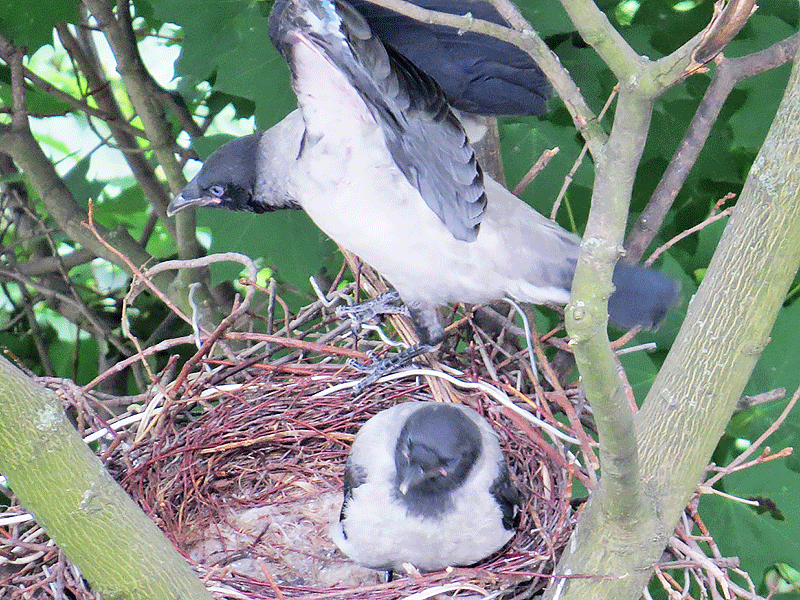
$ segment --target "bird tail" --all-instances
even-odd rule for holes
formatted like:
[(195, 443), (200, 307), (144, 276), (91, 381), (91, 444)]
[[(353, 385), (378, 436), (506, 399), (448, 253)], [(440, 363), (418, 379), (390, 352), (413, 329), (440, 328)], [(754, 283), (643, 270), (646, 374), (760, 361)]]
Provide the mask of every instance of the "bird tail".
[(623, 328), (629, 328), (639, 325), (646, 329), (652, 329), (662, 321), (669, 309), (679, 301), (680, 286), (676, 280), (654, 269), (638, 265), (632, 265), (620, 261), (616, 265), (613, 275), (614, 292), (608, 302), (609, 317), (612, 323)]

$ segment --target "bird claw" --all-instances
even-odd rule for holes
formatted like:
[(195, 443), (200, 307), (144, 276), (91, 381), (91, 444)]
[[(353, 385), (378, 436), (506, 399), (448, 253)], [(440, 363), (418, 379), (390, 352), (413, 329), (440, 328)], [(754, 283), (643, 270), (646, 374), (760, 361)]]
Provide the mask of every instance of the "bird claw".
[(390, 290), (379, 295), (372, 299), (356, 304), (348, 306), (337, 306), (335, 310), (336, 317), (340, 319), (348, 318), (351, 323), (351, 329), (355, 334), (360, 330), (363, 324), (377, 321), (378, 317), (385, 314), (392, 314), (409, 315), (408, 308), (404, 305), (397, 306), (393, 303), (400, 301), (400, 295), (394, 290)]
[(369, 386), (377, 382), (380, 378), (408, 365), (417, 357), (432, 350), (434, 347), (426, 344), (416, 344), (388, 358), (378, 359), (373, 352), (368, 353), (369, 358), (373, 361), (370, 365), (363, 364), (353, 359), (348, 359), (348, 365), (361, 372), (367, 375), (357, 382), (354, 391), (359, 393)]
[(365, 364), (353, 358), (349, 358), (346, 362), (348, 366), (358, 371), (365, 373), (370, 373), (374, 371), (376, 365), (383, 360), (379, 359), (374, 351), (368, 351), (366, 354), (372, 364)]

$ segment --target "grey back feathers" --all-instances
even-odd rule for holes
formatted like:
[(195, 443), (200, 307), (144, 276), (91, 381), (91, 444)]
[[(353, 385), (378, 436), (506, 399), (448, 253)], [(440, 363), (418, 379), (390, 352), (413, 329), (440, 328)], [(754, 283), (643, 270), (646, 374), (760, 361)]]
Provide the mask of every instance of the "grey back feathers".
[(368, 567), (382, 569), (401, 568), (403, 563), (410, 563), (422, 570), (436, 570), (451, 566), (472, 564), (492, 554), (510, 540), (518, 523), (520, 501), (518, 492), (510, 482), (507, 467), (495, 433), (488, 423), (472, 410), (464, 406), (430, 402), (407, 402), (383, 411), (368, 421), (356, 436), (347, 462), (343, 505), (339, 520), (331, 526), (331, 535), (338, 547), (353, 560)]

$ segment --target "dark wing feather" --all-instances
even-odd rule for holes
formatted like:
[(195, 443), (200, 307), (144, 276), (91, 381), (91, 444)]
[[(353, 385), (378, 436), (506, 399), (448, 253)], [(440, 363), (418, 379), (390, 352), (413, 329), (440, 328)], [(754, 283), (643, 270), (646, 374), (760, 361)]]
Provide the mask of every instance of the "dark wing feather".
[[(350, 4), (364, 16), (373, 32), (386, 44), (393, 47), (434, 79), (442, 88), (452, 106), (460, 110), (487, 115), (537, 115), (546, 112), (546, 103), (553, 91), (546, 77), (529, 55), (513, 44), (485, 35), (473, 32), (461, 32), (453, 28), (420, 22), (365, 0), (349, 0)], [(483, 0), (412, 0), (414, 4), (426, 9), (461, 15), (469, 13), (475, 18), (506, 26), (507, 22), (491, 4)]]
[(519, 492), (513, 485), (510, 478), (507, 466), (503, 461), (499, 464), (500, 472), (489, 490), (491, 494), (497, 502), (502, 512), (502, 522), (505, 529), (510, 530), (516, 529), (520, 522), (521, 506), (521, 498)]
[[(344, 498), (338, 521), (343, 522), (345, 518), (345, 513), (348, 502), (352, 500), (353, 496), (353, 490), (359, 486), (366, 482), (367, 475), (365, 469), (348, 461), (345, 468), (343, 486)], [(345, 540), (348, 534), (343, 526), (342, 530)]]
[(420, 71), (402, 55), (387, 47), (392, 72), (400, 82), (396, 104), (401, 105), (408, 102), (404, 127), (392, 126), (392, 121), (382, 122), (389, 149), (398, 166), (407, 178), (418, 190), (427, 204), (457, 239), (468, 241), (475, 239), (487, 202), (483, 186), (483, 174), (462, 126), (450, 109), (441, 90), (432, 79)]

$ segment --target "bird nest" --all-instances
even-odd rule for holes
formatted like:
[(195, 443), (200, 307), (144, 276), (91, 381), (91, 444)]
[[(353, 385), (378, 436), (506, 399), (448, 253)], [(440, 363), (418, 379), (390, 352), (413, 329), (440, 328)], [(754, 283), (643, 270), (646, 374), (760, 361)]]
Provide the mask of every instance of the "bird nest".
[(428, 574), (414, 573), (384, 584), (379, 573), (356, 566), (337, 551), (327, 532), (341, 507), (344, 464), (355, 433), (374, 414), (403, 400), (431, 400), (425, 385), (410, 381), (382, 385), (357, 396), (344, 390), (320, 397), (340, 377), (323, 368), (301, 373), (263, 372), (240, 383), (207, 386), (200, 380), (183, 395), (188, 399), (162, 413), (157, 434), (147, 443), (115, 450), (108, 463), (109, 469), (178, 547), (196, 563), (206, 579), (256, 598), (350, 598), (401, 597), (446, 583), (516, 591), (542, 588), (572, 530), (570, 469), (566, 461), (555, 460), (523, 419), (479, 392), (461, 399), (486, 417), (499, 434), (516, 482), (527, 501), (518, 533), (509, 546), (478, 566)]
[[(341, 362), (341, 356), (366, 357), (352, 349), (347, 330), (321, 301), (303, 309), (275, 335), (235, 332), (228, 322), (211, 336), (222, 344), (238, 345), (239, 351), (212, 352), (210, 344), (201, 345), (176, 377), (173, 361), (156, 377), (158, 393), (110, 402), (123, 405), (125, 412), (109, 417), (108, 400), (90, 389), (120, 367), (110, 370), (82, 389), (65, 380), (42, 379), (76, 416), (79, 431), (87, 440), (100, 442), (100, 454), (111, 473), (194, 566), (209, 587), (221, 597), (274, 598), (398, 598), (424, 591), (463, 588), (475, 592), (529, 595), (544, 587), (573, 529), (572, 485), (575, 478), (588, 483), (585, 470), (560, 439), (589, 439), (582, 429), (579, 434), (552, 415), (551, 392), (527, 393), (523, 382), (532, 369), (526, 352), (501, 347), (463, 313), (462, 326), (441, 358), (444, 380), (405, 373), (355, 394), (352, 385), (363, 375)], [(485, 417), (497, 431), (515, 483), (526, 501), (517, 534), (505, 548), (478, 565), (432, 573), (405, 572), (386, 583), (378, 572), (356, 566), (336, 549), (327, 532), (341, 507), (344, 466), (350, 445), (358, 429), (372, 416), (400, 401), (444, 399), (464, 403)], [(94, 598), (76, 571), (40, 533), (39, 554), (33, 562), (48, 565), (43, 572), (29, 566), (10, 570), (0, 564), (0, 589), (34, 590), (56, 577), (78, 598)], [(192, 339), (180, 338), (161, 345), (172, 348)], [(10, 537), (24, 536), (26, 526), (15, 526)], [(568, 404), (567, 392), (560, 391), (561, 402)], [(5, 514), (24, 511), (14, 505)], [(252, 342), (241, 351), (243, 338)], [(581, 426), (573, 411), (572, 423)]]
[[(123, 368), (147, 365), (144, 357), (192, 343), (193, 337), (177, 338), (143, 350), (81, 388), (66, 380), (39, 379), (59, 395), (86, 440), (97, 443), (107, 469), (160, 527), (218, 598), (383, 599), (412, 597), (421, 600), (441, 592), (460, 590), (470, 596), (495, 594), (506, 600), (534, 595), (548, 585), (553, 569), (573, 530), (581, 490), (595, 487), (598, 468), (590, 413), (576, 384), (562, 386), (553, 366), (568, 348), (556, 329), (540, 336), (493, 312), (480, 318), (470, 311), (450, 314), (455, 326), (435, 368), (417, 369), (397, 374), (357, 394), (353, 388), (363, 374), (341, 363), (343, 355), (364, 360), (367, 355), (352, 349), (347, 324), (339, 323), (325, 298), (286, 318), (282, 329), (270, 309), (266, 330), (279, 330), (273, 335), (234, 330), (233, 317), (199, 343), (178, 374), (172, 358), (159, 375), (150, 374), (154, 392), (135, 397), (105, 397), (94, 388)], [(401, 401), (431, 399), (465, 403), (487, 419), (498, 434), (514, 481), (526, 501), (517, 533), (504, 549), (475, 566), (430, 573), (408, 572), (386, 583), (378, 572), (356, 566), (336, 550), (328, 534), (329, 524), (339, 516), (345, 459), (356, 432), (372, 415)], [(49, 596), (89, 600), (98, 597), (7, 489), (0, 490), (12, 499), (0, 520), (0, 597), (39, 598), (49, 587)], [(668, 569), (692, 570), (699, 578), (732, 566), (695, 548), (691, 521), (700, 519), (691, 506), (669, 549), (673, 559), (655, 568), (665, 589), (675, 589)], [(541, 387), (529, 354), (533, 354), (550, 388)], [(520, 348), (515, 340), (529, 337), (527, 347)]]

